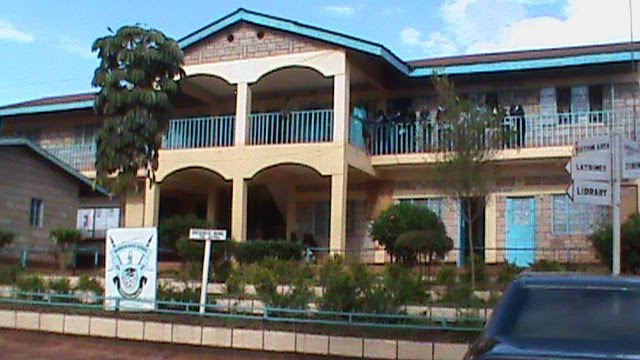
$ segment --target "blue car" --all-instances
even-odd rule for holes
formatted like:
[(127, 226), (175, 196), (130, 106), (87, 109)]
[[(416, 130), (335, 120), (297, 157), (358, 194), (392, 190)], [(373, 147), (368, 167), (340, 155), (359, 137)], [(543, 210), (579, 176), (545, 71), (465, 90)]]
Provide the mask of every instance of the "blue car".
[(511, 284), (480, 337), (471, 347), (465, 356), (466, 360), (518, 359), (640, 359), (640, 278), (565, 274), (524, 274)]

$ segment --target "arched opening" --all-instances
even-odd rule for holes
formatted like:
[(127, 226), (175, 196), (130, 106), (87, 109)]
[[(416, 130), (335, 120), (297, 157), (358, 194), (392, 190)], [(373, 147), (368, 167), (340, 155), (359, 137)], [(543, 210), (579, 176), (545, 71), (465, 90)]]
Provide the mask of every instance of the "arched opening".
[(300, 66), (295, 66), (277, 69), (264, 75), (255, 83), (251, 85), (252, 97), (252, 112), (249, 129), (249, 143), (253, 145), (298, 143), (326, 142), (332, 140), (333, 126), (333, 79), (325, 77), (320, 73), (312, 68)]
[(175, 118), (170, 120), (164, 142), (164, 147), (170, 149), (209, 147), (232, 146), (234, 142), (235, 120), (235, 87), (222, 78), (209, 75), (194, 75), (180, 80), (180, 92), (172, 99), (176, 109)]
[(161, 225), (170, 218), (177, 216), (190, 214), (200, 219), (209, 221), (216, 228), (229, 230), (231, 221), (231, 183), (227, 181), (219, 174), (208, 169), (200, 168), (184, 168), (167, 175), (160, 184), (160, 200), (159, 223)]
[(329, 233), (330, 185), (330, 177), (323, 176), (314, 169), (305, 165), (288, 163), (271, 166), (260, 170), (248, 183), (247, 235), (250, 240), (285, 239), (291, 239), (303, 241), (309, 246), (315, 247), (322, 246), (328, 246)]

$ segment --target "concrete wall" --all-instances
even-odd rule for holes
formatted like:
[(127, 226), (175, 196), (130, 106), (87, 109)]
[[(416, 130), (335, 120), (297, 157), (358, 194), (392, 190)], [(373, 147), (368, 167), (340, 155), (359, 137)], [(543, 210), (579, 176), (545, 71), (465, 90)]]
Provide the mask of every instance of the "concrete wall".
[[(0, 227), (16, 233), (17, 237), (14, 243), (42, 246), (52, 246), (48, 232), (55, 227), (75, 228), (76, 224), (77, 209), (79, 204), (79, 187), (78, 180), (65, 173), (38, 155), (22, 147), (1, 147), (0, 152), (0, 204)], [(30, 210), (32, 198), (42, 199), (44, 206), (43, 225), (39, 227), (30, 226)]]
[(79, 336), (87, 336), (186, 345), (274, 352), (323, 355), (328, 357), (339, 356), (376, 359), (460, 360), (468, 349), (468, 344), (452, 343), (437, 343), (325, 335), (265, 330), (241, 329), (200, 325), (191, 325), (163, 322), (121, 319), (104, 316), (74, 315), (10, 310), (0, 310), (0, 328), (38, 331)]

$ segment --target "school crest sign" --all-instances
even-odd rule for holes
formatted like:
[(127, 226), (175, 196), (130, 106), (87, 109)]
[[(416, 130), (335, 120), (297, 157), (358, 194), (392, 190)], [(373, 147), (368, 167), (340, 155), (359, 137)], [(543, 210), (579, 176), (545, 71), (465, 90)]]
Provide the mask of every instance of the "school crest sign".
[(157, 282), (157, 228), (120, 228), (118, 229), (111, 229), (107, 231), (106, 242), (105, 272), (106, 276), (105, 283), (105, 305), (106, 309), (131, 310), (155, 310), (155, 305)]

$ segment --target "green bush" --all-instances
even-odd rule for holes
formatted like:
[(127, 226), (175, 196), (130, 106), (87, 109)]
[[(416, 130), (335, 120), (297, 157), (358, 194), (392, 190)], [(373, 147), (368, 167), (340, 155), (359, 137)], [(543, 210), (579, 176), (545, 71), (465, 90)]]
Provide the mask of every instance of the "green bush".
[(242, 264), (248, 264), (257, 263), (268, 258), (273, 258), (283, 260), (290, 260), (299, 261), (303, 259), (304, 253), (304, 245), (298, 242), (294, 242), (283, 240), (270, 240), (266, 241), (253, 241), (238, 243), (234, 244), (233, 254), (235, 259)]
[[(483, 258), (477, 255), (475, 257), (475, 280), (477, 284), (487, 284), (489, 280), (488, 272)], [(467, 282), (471, 282), (471, 276), (472, 278), (471, 269), (471, 257), (467, 257), (465, 264), (465, 271), (462, 276), (462, 280)]]
[(7, 231), (4, 230), (0, 228), (0, 249), (4, 248), (12, 243), (15, 237), (15, 234), (11, 232)]
[(16, 282), (16, 286), (19, 291), (24, 292), (36, 292), (38, 293), (46, 291), (46, 285), (42, 277), (35, 274), (29, 275), (19, 276)]
[[(178, 241), (182, 238), (186, 238), (188, 241), (189, 230), (192, 228), (213, 228), (214, 225), (206, 220), (198, 218), (195, 214), (177, 214), (164, 219), (161, 219), (159, 227), (159, 243), (160, 247), (173, 250), (178, 250)], [(188, 257), (194, 254), (189, 250), (193, 250), (188, 248), (185, 253), (179, 254), (184, 260), (188, 260), (184, 256)], [(202, 256), (200, 256), (200, 261), (202, 261)]]
[(48, 288), (56, 293), (61, 294), (67, 294), (71, 292), (72, 288), (71, 288), (69, 280), (67, 278), (61, 277), (61, 278), (49, 282), (48, 287)]
[(73, 260), (75, 245), (81, 241), (82, 241), (82, 235), (79, 230), (61, 227), (57, 227), (50, 230), (50, 237), (56, 246), (56, 251), (53, 253), (58, 263), (61, 270), (64, 270), (70, 266)]
[(84, 274), (79, 277), (78, 282), (76, 286), (76, 290), (83, 291), (89, 291), (101, 296), (105, 292), (100, 282), (85, 274)]
[(429, 298), (425, 282), (420, 275), (414, 275), (408, 268), (395, 264), (386, 265), (383, 275), (383, 283), (385, 288), (392, 300), (392, 304), (396, 307), (408, 304), (415, 304), (423, 302)]
[(446, 232), (443, 224), (437, 215), (426, 207), (420, 206), (405, 202), (401, 202), (392, 206), (384, 211), (380, 215), (371, 225), (371, 233), (372, 237), (383, 245), (390, 254), (395, 255), (395, 243), (399, 236), (408, 232), (424, 230), (434, 231), (436, 233)]
[(510, 283), (516, 279), (522, 270), (522, 269), (515, 265), (507, 262), (502, 264), (497, 275), (497, 283), (503, 287), (507, 287)]
[(15, 284), (22, 270), (19, 264), (13, 265), (6, 265), (0, 266), (0, 284), (6, 285), (10, 285)]
[[(640, 274), (640, 214), (636, 213), (624, 222), (621, 227), (621, 270), (626, 273)], [(608, 224), (595, 231), (589, 238), (602, 264), (612, 270), (612, 225)]]
[(483, 304), (482, 300), (478, 299), (474, 294), (473, 290), (470, 283), (465, 282), (461, 282), (454, 286), (448, 287), (446, 291), (441, 300), (443, 304), (451, 306), (466, 307), (475, 307), (479, 306)]
[(543, 260), (539, 260), (534, 263), (530, 268), (531, 271), (538, 272), (561, 272), (565, 271), (563, 265), (557, 262), (553, 261)]
[(437, 275), (436, 282), (438, 284), (448, 286), (453, 286), (456, 282), (456, 268), (451, 265), (443, 265), (440, 269)]
[(420, 256), (425, 257), (428, 262), (429, 267), (435, 263), (441, 261), (445, 257), (447, 253), (453, 249), (453, 241), (447, 235), (443, 225), (436, 230), (423, 230), (411, 231), (403, 234), (398, 237), (394, 245), (394, 252), (400, 261), (408, 265), (414, 265)]

